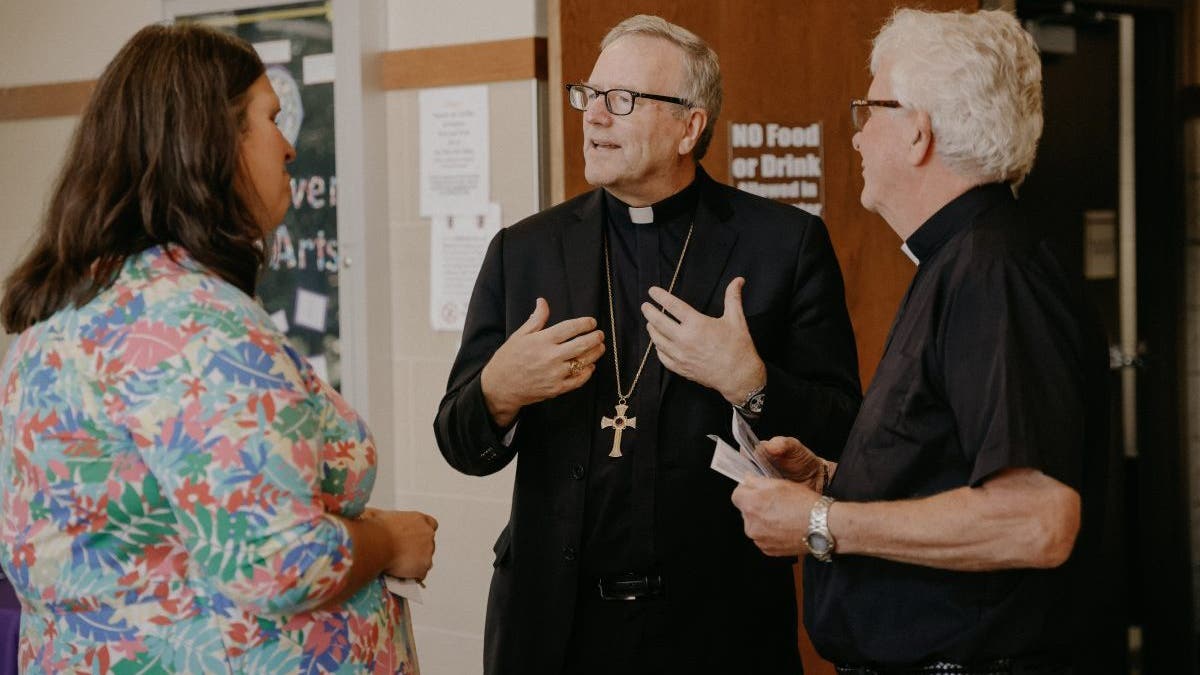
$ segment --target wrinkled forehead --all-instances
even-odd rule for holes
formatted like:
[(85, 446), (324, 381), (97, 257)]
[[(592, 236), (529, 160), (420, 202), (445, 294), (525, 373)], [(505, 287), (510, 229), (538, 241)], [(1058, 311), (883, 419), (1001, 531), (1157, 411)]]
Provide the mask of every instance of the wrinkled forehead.
[(683, 84), (684, 53), (678, 46), (663, 38), (640, 34), (630, 34), (617, 39), (601, 52), (587, 81), (591, 85), (601, 89), (622, 88), (648, 93), (679, 95)]

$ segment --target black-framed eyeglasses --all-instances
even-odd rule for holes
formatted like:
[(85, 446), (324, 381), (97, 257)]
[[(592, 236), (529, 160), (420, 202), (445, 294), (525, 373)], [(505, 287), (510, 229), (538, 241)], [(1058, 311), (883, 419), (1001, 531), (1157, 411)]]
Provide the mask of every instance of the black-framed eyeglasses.
[(901, 102), (894, 100), (886, 100), (856, 99), (851, 101), (850, 107), (853, 127), (856, 132), (862, 131), (867, 122), (871, 116), (871, 107), (902, 108)]
[(583, 84), (566, 84), (565, 87), (571, 107), (584, 112), (597, 97), (603, 96), (608, 112), (614, 115), (623, 116), (632, 113), (636, 99), (641, 98), (649, 99), (691, 107), (691, 103), (683, 98), (638, 92), (624, 89), (599, 90)]

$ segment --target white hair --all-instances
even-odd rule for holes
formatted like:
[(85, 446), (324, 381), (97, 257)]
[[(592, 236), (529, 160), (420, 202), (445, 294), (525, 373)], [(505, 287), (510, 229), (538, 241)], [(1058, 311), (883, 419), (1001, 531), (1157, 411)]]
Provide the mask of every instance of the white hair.
[(722, 80), (717, 55), (706, 42), (690, 31), (657, 16), (647, 15), (636, 15), (623, 21), (610, 30), (601, 42), (601, 51), (620, 38), (633, 33), (666, 39), (684, 52), (684, 83), (681, 97), (687, 100), (691, 107), (704, 109), (708, 114), (706, 125), (699, 137), (693, 153), (697, 162), (704, 157), (711, 140), (722, 105)]
[(938, 12), (898, 9), (875, 38), (870, 65), (872, 75), (886, 62), (891, 65), (891, 84), (895, 98), (905, 107), (925, 112), (930, 116), (937, 154), (953, 170), (965, 176), (987, 182), (1003, 181), (1018, 186), (1032, 167), (1043, 126), (1040, 58), (1033, 40), (1012, 15), (1004, 11)]

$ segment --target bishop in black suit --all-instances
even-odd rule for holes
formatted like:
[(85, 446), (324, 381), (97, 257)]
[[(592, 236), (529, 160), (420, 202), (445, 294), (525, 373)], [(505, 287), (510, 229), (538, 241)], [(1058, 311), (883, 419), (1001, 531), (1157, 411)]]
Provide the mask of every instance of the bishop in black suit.
[(469, 475), (488, 475), (517, 460), (511, 517), (495, 544), (495, 568), (488, 602), (484, 662), (489, 675), (558, 675), (562, 673), (800, 673), (792, 558), (768, 558), (743, 534), (741, 517), (729, 498), (736, 483), (710, 469), (714, 433), (728, 438), (733, 411), (748, 418), (759, 437), (796, 436), (824, 457), (837, 459), (861, 400), (855, 345), (845, 305), (841, 274), (824, 223), (802, 210), (751, 195), (714, 181), (699, 166), (720, 108), (721, 85), (716, 56), (699, 37), (656, 17), (637, 16), (612, 29), (587, 83), (567, 86), (570, 104), (583, 111), (586, 176), (597, 189), (506, 228), (491, 242), (470, 303), (463, 338), (434, 427), (439, 447), (450, 465)]

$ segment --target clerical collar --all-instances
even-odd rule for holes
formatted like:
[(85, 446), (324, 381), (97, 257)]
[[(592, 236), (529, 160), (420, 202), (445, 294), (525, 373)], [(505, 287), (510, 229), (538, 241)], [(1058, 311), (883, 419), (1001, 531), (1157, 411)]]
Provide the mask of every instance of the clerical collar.
[(604, 191), (608, 216), (615, 224), (624, 225), (670, 222), (694, 212), (699, 193), (699, 174), (697, 178), (679, 192), (647, 207), (632, 207), (617, 198), (606, 190)]
[(901, 250), (918, 265), (932, 256), (953, 236), (969, 227), (981, 213), (1000, 201), (1010, 201), (1014, 199), (1011, 189), (1006, 183), (991, 183), (974, 187), (947, 203), (916, 230), (904, 243)]

